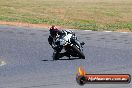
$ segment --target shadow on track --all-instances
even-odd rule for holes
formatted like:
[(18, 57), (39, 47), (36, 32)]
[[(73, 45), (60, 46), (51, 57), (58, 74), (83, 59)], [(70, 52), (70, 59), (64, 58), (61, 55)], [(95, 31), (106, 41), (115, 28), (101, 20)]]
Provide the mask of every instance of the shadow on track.
[(69, 60), (79, 60), (81, 58), (69, 58), (71, 59), (67, 58), (67, 60), (65, 57), (64, 59), (52, 60), (41, 60), (44, 61), (58, 61)]

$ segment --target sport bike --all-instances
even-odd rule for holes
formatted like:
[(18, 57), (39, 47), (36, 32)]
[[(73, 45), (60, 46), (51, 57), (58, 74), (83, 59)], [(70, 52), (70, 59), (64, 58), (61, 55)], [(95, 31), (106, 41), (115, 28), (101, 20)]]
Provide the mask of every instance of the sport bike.
[[(65, 52), (65, 56), (69, 57), (70, 60), (70, 57), (77, 57), (81, 59), (85, 59), (85, 56), (83, 52), (83, 46), (85, 43), (84, 42), (80, 43), (75, 35), (76, 34), (71, 31), (64, 30), (66, 31), (62, 31), (64, 32), (63, 35), (58, 36), (55, 40), (55, 44), (57, 47), (57, 49), (59, 52), (62, 51), (63, 48)], [(61, 56), (61, 54), (59, 53), (54, 52), (53, 55), (53, 60), (56, 60), (60, 58)]]

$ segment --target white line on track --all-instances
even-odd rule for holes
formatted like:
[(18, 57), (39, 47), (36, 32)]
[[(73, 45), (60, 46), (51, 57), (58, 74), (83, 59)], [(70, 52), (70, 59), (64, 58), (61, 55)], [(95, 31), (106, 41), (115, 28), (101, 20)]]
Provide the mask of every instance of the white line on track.
[(86, 31), (93, 31), (91, 30), (83, 30)]
[(113, 32), (111, 31), (102, 31), (105, 32)]
[(6, 65), (6, 62), (2, 61), (0, 61), (0, 66)]
[(127, 32), (119, 32), (122, 33), (129, 33)]
[[(114, 32), (114, 31), (101, 31), (104, 32), (109, 33)], [(125, 34), (129, 33), (132, 33), (132, 32), (117, 32), (118, 33), (127, 33)], [(93, 30), (81, 30), (84, 31), (91, 32)], [(68, 30), (74, 30), (72, 31), (76, 30), (75, 31), (79, 29), (65, 29)], [(98, 31), (97, 30), (97, 32), (98, 32)], [(115, 33), (116, 33), (116, 32), (115, 32)]]

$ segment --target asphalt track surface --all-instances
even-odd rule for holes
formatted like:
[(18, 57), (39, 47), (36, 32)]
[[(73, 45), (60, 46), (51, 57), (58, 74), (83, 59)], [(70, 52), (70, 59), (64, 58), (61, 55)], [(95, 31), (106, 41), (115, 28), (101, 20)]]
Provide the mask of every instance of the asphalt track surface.
[(49, 45), (47, 41), (47, 40), (49, 33), (48, 29), (34, 28), (19, 27), (11, 26), (2, 26), (1, 24), (0, 29), (0, 60), (4, 62), (6, 64), (0, 65), (0, 88), (132, 88), (132, 84), (131, 83), (127, 84), (87, 84), (83, 86), (81, 86), (77, 84), (75, 79), (78, 67), (81, 66), (85, 69), (87, 73), (95, 73), (97, 74), (104, 73), (108, 74), (113, 73), (117, 74), (121, 73), (126, 74), (132, 74), (132, 33), (127, 33), (107, 32), (100, 32), (88, 31), (74, 30), (77, 36), (80, 41), (84, 41), (86, 43), (84, 46), (84, 53), (86, 57), (86, 59), (85, 60), (81, 59), (75, 59), (75, 58), (70, 60), (66, 57), (62, 58), (61, 60), (53, 61), (51, 56), (53, 51), (51, 47)]

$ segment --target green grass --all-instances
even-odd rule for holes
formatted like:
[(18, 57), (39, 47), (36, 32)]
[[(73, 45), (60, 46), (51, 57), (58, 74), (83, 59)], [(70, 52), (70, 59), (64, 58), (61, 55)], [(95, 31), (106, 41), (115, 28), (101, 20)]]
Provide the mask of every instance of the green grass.
[(93, 0), (95, 1), (89, 0), (0, 0), (0, 20), (3, 21), (18, 22), (22, 22), (38, 24), (45, 24), (62, 26), (68, 28), (74, 28), (79, 29), (100, 31), (105, 30), (113, 30), (113, 31), (121, 29), (127, 29), (131, 31), (132, 31), (132, 17), (131, 19), (132, 13), (132, 0)]

